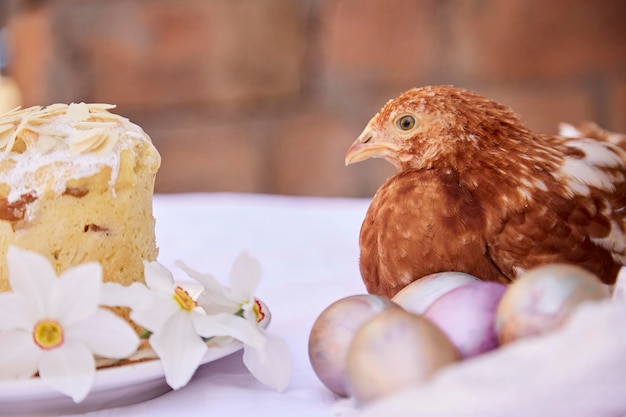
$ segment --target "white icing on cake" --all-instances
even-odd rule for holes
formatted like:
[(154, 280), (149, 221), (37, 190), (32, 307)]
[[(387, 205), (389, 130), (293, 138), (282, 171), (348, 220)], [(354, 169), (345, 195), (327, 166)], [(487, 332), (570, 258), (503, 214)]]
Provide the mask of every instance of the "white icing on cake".
[(9, 203), (18, 200), (23, 195), (30, 193), (41, 195), (45, 192), (52, 192), (59, 196), (65, 191), (68, 181), (93, 176), (106, 167), (111, 167), (110, 187), (115, 184), (120, 168), (120, 156), (122, 151), (131, 147), (139, 141), (151, 142), (149, 138), (140, 127), (132, 123), (127, 119), (109, 112), (115, 106), (106, 104), (97, 104), (73, 103), (69, 105), (63, 104), (55, 104), (44, 108), (39, 106), (26, 109), (17, 109), (0, 116), (0, 183), (8, 184), (11, 188), (7, 197)]

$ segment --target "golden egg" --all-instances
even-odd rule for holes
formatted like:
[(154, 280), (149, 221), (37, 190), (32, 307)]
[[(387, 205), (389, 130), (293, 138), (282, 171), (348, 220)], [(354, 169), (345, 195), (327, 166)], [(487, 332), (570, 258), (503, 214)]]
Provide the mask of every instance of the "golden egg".
[(398, 309), (390, 309), (377, 315), (362, 326), (356, 333), (349, 347), (346, 362), (346, 375), (349, 394), (360, 404), (368, 403), (415, 384), (421, 384), (433, 375), (441, 368), (460, 359), (458, 352), (444, 333), (424, 317)]

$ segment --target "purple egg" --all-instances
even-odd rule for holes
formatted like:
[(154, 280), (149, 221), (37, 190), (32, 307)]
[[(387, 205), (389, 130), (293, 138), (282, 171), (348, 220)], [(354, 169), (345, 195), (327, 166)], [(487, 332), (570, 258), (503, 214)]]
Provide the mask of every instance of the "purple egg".
[(499, 346), (495, 325), (496, 314), (499, 302), (507, 288), (504, 284), (489, 282), (477, 282), (461, 286), (445, 294), (433, 302), (429, 308), (424, 312), (424, 316), (433, 322), (447, 335), (459, 352), (462, 358), (469, 358), (494, 349)]

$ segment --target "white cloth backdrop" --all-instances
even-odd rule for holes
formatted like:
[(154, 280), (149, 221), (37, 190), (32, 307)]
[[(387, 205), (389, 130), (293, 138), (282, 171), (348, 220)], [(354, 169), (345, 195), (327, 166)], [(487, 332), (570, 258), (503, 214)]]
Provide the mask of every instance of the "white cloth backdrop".
[(610, 305), (584, 311), (567, 333), (536, 340), (512, 349), (505, 349), (450, 369), (425, 387), (409, 390), (369, 410), (356, 411), (346, 402), (339, 401), (318, 381), (309, 364), (307, 348), (309, 332), (318, 314), (331, 303), (342, 297), (365, 292), (358, 270), (358, 233), (369, 201), (362, 199), (334, 199), (232, 194), (155, 195), (154, 211), (157, 222), (157, 242), (160, 248), (159, 261), (175, 272), (174, 261), (180, 259), (196, 270), (211, 273), (226, 284), (232, 261), (244, 249), (261, 261), (263, 272), (258, 296), (265, 301), (272, 313), (270, 331), (283, 337), (290, 347), (293, 361), (293, 378), (286, 393), (278, 394), (257, 382), (244, 368), (240, 352), (201, 367), (191, 382), (182, 389), (139, 404), (84, 414), (91, 417), (226, 416), (230, 417), (247, 416), (338, 416), (342, 415), (391, 416), (525, 416), (626, 416), (626, 322), (626, 308)]

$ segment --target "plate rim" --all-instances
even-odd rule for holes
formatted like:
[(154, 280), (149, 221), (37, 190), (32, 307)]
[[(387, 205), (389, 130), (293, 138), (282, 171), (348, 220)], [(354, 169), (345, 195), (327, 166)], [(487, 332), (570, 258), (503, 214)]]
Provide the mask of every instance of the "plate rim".
[[(146, 381), (165, 377), (161, 361), (158, 357), (144, 361), (118, 366), (113, 366), (97, 370), (90, 393), (100, 390), (123, 385), (119, 381), (125, 381), (126, 383)], [(26, 379), (0, 380), (0, 404), (20, 402), (15, 397), (32, 397), (38, 394), (43, 396), (71, 398), (49, 387), (47, 383), (37, 376)], [(208, 350), (200, 363), (199, 367), (206, 364), (220, 359), (243, 349), (243, 344), (234, 339), (226, 344), (209, 346)], [(131, 374), (134, 378), (126, 378)]]
[[(84, 409), (91, 399), (108, 390), (134, 385), (144, 382), (162, 380), (166, 387), (152, 399), (173, 390), (165, 381), (165, 375), (161, 360), (157, 358), (122, 365), (96, 369), (93, 384), (87, 396), (80, 403), (74, 403), (70, 397), (51, 388), (45, 381), (38, 377), (32, 377), (25, 379), (0, 380), (0, 416), (4, 416), (4, 407), (21, 404), (27, 400), (34, 400), (38, 402), (55, 401), (68, 401), (72, 404), (63, 411), (71, 412), (71, 406)], [(223, 358), (243, 349), (243, 343), (233, 338), (225, 337), (226, 341), (210, 344), (198, 367)], [(265, 329), (269, 326), (271, 319), (271, 312), (265, 303), (257, 298), (266, 312), (265, 316), (259, 324), (261, 328)], [(99, 407), (95, 406), (91, 411), (103, 410), (111, 407)], [(127, 403), (126, 405), (137, 403), (141, 401)], [(53, 412), (57, 410), (49, 410)]]

